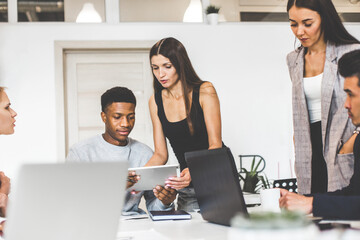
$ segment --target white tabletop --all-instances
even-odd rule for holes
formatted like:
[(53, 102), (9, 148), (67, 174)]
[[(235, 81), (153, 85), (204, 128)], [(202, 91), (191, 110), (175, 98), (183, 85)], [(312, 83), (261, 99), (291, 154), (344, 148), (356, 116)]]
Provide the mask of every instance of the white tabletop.
[(145, 219), (121, 220), (117, 239), (126, 240), (149, 239), (147, 240), (155, 239), (157, 240), (168, 239), (226, 239), (229, 227), (219, 225), (215, 224), (209, 223), (203, 220), (200, 214), (196, 213), (192, 213), (192, 220), (162, 221), (153, 221), (149, 218)]
[[(136, 219), (124, 220), (125, 216), (121, 220), (117, 239), (121, 240), (154, 239), (158, 240), (165, 239), (201, 239), (205, 240), (210, 239), (227, 239), (229, 234), (229, 227), (213, 224), (203, 220), (199, 213), (192, 213), (192, 220), (163, 221), (153, 221), (149, 218), (143, 219)], [(259, 194), (245, 194), (245, 200), (247, 204), (260, 204), (260, 199)], [(250, 209), (256, 209), (255, 207)]]
[[(193, 240), (226, 239), (231, 240), (240, 239), (244, 240), (265, 239), (289, 240), (290, 235), (292, 240), (303, 239), (325, 240), (354, 239), (360, 239), (360, 231), (350, 230), (343, 231), (339, 230), (333, 230), (320, 232), (314, 224), (306, 228), (277, 230), (254, 230), (238, 229), (211, 223), (204, 221), (199, 213), (192, 213), (192, 220), (162, 221), (153, 221), (149, 218), (143, 219), (121, 220), (117, 237), (117, 240), (143, 240), (141, 239), (151, 240), (186, 239)], [(351, 222), (355, 223), (359, 224), (359, 222)], [(306, 234), (307, 238), (303, 238)]]

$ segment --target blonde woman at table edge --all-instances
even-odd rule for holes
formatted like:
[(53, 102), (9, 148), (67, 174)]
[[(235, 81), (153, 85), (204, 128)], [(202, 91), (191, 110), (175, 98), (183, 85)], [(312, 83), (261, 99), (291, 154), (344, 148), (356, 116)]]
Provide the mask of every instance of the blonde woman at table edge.
[(348, 116), (347, 111), (343, 107), (347, 95), (342, 91), (344, 79), (337, 71), (337, 61), (347, 52), (360, 48), (359, 41), (346, 31), (331, 0), (288, 0), (287, 8), (291, 29), (297, 39), (301, 42), (301, 46), (286, 57), (292, 83), (292, 94), (295, 152), (295, 169), (297, 177), (298, 189), (300, 194), (319, 193), (340, 189), (348, 185), (353, 172), (354, 159), (352, 151), (355, 138), (353, 132), (355, 128)]
[[(7, 95), (4, 89), (4, 87), (0, 87), (0, 135), (9, 135), (14, 133), (15, 122), (15, 118), (17, 114), (10, 106), (11, 104)], [(0, 217), (6, 217), (6, 208), (8, 199), (8, 195), (10, 190), (10, 179), (2, 172), (0, 172), (0, 209)], [(2, 227), (3, 223), (0, 223), (0, 231), (2, 231)]]
[(150, 60), (153, 76), (154, 95), (149, 99), (149, 107), (153, 126), (154, 142), (155, 149), (154, 154), (147, 164), (147, 166), (154, 165), (162, 165), (166, 163), (168, 159), (168, 151), (166, 143), (166, 138), (168, 138), (180, 165), (181, 171), (180, 177), (176, 177), (170, 178), (166, 181), (166, 185), (179, 191), (178, 200), (178, 209), (192, 211), (199, 208), (195, 196), (194, 190), (192, 186), (190, 173), (185, 161), (184, 153), (197, 150), (221, 148), (223, 145), (221, 137), (221, 127), (220, 104), (216, 91), (212, 84), (201, 80), (196, 73), (193, 67), (183, 44), (176, 39), (170, 37), (158, 41), (150, 50)]

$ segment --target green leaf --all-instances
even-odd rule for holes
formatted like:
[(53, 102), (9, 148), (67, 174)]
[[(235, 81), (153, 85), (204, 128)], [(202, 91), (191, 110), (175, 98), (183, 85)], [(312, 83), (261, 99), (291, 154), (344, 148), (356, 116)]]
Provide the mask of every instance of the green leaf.
[(254, 171), (257, 171), (258, 168), (261, 162), (262, 162), (261, 159), (260, 159), (256, 166)]
[(268, 179), (265, 173), (264, 172), (264, 176), (267, 186), (266, 188), (270, 188), (271, 187)]
[(270, 188), (270, 184), (266, 175), (265, 174), (261, 176), (258, 176), (258, 177), (262, 184), (265, 189), (269, 189)]
[(220, 7), (218, 7), (214, 5), (209, 5), (206, 10), (207, 15), (208, 14), (215, 13), (219, 13)]
[(250, 177), (257, 177), (258, 173), (257, 175), (257, 172), (249, 172), (248, 175)]
[(254, 170), (255, 158), (255, 157), (254, 155), (251, 166), (251, 172), (255, 171)]

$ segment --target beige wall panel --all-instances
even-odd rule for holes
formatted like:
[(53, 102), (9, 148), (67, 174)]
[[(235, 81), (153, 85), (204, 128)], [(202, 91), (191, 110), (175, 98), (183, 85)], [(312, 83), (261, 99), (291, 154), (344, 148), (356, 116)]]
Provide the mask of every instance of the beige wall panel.
[(65, 22), (76, 22), (76, 19), (78, 15), (82, 9), (84, 3), (93, 3), (96, 10), (102, 18), (102, 22), (105, 22), (105, 1), (103, 0), (64, 0), (64, 12)]
[(156, 21), (163, 22), (182, 22), (185, 11), (191, 1), (189, 0), (142, 0), (120, 0), (120, 22), (145, 22), (149, 21), (156, 22)]

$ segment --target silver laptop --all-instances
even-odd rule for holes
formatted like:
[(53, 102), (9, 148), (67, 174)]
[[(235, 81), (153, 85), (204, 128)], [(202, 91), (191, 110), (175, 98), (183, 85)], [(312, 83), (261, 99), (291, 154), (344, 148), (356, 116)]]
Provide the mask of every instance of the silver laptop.
[(22, 240), (26, 239), (47, 240), (115, 240), (118, 228), (125, 195), (125, 187), (127, 176), (127, 162), (118, 162), (116, 163), (74, 163), (52, 164), (35, 164), (22, 166), (17, 179), (15, 188), (10, 197), (8, 217), (4, 232), (6, 240)]

